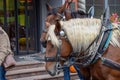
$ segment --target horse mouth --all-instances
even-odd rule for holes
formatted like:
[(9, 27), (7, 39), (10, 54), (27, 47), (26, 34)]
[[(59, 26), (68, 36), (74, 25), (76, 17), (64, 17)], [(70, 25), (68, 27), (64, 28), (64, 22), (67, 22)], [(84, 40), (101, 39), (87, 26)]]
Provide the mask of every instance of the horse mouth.
[(47, 71), (49, 75), (50, 74), (51, 76), (55, 76), (57, 74), (55, 72)]
[(56, 71), (52, 72), (51, 71), (47, 71), (51, 76), (55, 76), (60, 74), (60, 71)]

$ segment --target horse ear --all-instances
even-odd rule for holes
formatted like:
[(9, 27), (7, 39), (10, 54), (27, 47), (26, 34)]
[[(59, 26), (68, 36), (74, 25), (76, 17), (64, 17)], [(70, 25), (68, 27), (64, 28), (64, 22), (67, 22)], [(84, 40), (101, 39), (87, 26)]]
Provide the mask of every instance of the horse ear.
[(52, 10), (52, 7), (47, 3), (46, 2), (46, 7), (48, 11)]
[(58, 12), (61, 13), (63, 13), (65, 10), (67, 3), (67, 1), (65, 1), (65, 3), (60, 7), (59, 8)]
[(55, 28), (55, 32), (58, 32), (56, 33), (60, 32), (61, 28), (61, 25), (59, 21), (56, 21)]

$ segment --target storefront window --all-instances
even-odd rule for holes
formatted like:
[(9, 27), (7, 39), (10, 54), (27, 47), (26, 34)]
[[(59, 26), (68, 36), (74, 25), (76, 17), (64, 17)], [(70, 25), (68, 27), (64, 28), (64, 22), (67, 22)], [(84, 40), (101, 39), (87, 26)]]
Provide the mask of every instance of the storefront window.
[(19, 35), (18, 40), (19, 46), (19, 50), (24, 51), (29, 51), (27, 52), (34, 51), (36, 47), (36, 34), (38, 34), (34, 32), (36, 32), (35, 22), (35, 18), (33, 6), (33, 1), (31, 0), (19, 0), (18, 3), (18, 11), (19, 9), (18, 14), (18, 19), (19, 27), (18, 25), (19, 31)]
[(0, 26), (2, 26), (4, 30), (8, 33), (11, 45), (12, 50), (15, 52), (17, 53), (15, 54), (20, 54), (27, 53), (27, 54), (32, 52), (32, 53), (36, 52), (37, 42), (37, 35), (36, 37), (37, 33), (36, 18), (36, 13), (35, 8), (33, 8), (35, 4), (33, 1), (34, 0), (0, 0)]

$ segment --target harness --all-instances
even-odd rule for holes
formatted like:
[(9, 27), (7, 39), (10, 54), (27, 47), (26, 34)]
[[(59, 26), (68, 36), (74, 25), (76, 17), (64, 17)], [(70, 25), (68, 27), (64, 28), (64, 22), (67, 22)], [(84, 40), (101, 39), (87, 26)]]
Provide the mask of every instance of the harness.
[[(80, 52), (74, 53), (72, 52), (70, 57), (67, 59), (65, 64), (69, 65), (68, 66), (72, 65), (76, 64), (74, 65), (80, 65), (78, 66), (84, 67), (89, 66), (89, 65), (94, 63), (98, 60), (99, 56), (102, 56), (107, 47), (108, 47), (112, 33), (113, 27), (112, 29), (112, 25), (111, 22), (108, 26), (108, 28), (102, 27), (100, 33), (90, 45), (86, 50), (85, 53), (90, 53), (87, 55), (82, 55), (84, 56), (76, 55)], [(94, 46), (91, 50), (89, 49), (93, 46)], [(76, 57), (77, 56), (79, 57)], [(79, 61), (81, 62), (78, 62)]]

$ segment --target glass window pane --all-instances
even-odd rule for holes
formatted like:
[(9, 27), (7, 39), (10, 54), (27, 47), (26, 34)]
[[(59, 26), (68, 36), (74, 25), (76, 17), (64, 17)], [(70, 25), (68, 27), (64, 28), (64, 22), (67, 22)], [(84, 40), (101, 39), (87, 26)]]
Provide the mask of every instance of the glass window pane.
[(27, 0), (27, 2), (24, 0), (20, 1), (22, 0), (19, 0), (19, 6), (18, 7), (19, 11), (18, 15), (19, 29), (19, 49), (22, 51), (28, 51), (26, 50), (30, 51), (34, 51), (36, 48), (36, 32), (35, 34), (36, 31), (35, 18), (33, 6), (33, 1), (31, 0)]

